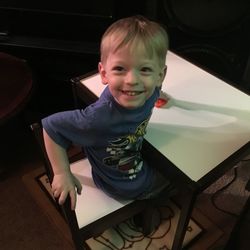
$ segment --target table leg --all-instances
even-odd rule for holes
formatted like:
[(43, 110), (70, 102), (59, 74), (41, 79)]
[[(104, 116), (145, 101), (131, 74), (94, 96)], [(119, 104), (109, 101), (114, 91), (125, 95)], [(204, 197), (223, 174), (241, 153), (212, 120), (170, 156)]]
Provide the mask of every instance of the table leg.
[(195, 190), (189, 189), (181, 196), (181, 202), (180, 215), (177, 226), (173, 243), (172, 248), (172, 250), (178, 250), (182, 249), (182, 246), (188, 224), (191, 217), (192, 212), (195, 200), (196, 200), (196, 194)]

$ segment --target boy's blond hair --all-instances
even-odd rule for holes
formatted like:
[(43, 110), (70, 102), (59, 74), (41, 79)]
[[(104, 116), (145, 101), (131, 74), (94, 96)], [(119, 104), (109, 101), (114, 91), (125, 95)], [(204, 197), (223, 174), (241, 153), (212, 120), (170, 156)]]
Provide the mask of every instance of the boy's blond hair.
[(118, 20), (109, 27), (103, 35), (102, 37), (100, 50), (101, 54), (101, 62), (105, 64), (107, 58), (110, 53), (114, 53), (121, 48), (125, 46), (133, 46), (139, 44), (143, 44), (149, 56), (152, 57), (156, 55), (161, 65), (165, 65), (165, 61), (167, 52), (169, 46), (169, 42), (167, 33), (161, 25), (142, 16), (133, 16)]

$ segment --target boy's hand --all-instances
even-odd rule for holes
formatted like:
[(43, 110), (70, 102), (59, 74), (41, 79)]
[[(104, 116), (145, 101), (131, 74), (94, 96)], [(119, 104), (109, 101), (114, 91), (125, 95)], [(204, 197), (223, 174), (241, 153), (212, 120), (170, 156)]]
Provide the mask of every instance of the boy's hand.
[(54, 197), (58, 199), (58, 203), (61, 205), (64, 203), (68, 195), (70, 196), (71, 204), (71, 209), (74, 210), (76, 206), (76, 190), (78, 194), (81, 194), (82, 187), (80, 182), (79, 181), (72, 173), (68, 172), (69, 173), (56, 174), (53, 179), (52, 186), (52, 192), (54, 196)]
[(166, 93), (161, 90), (160, 93), (160, 95), (158, 99), (155, 103), (155, 107), (160, 108), (164, 107), (168, 102), (170, 98)]

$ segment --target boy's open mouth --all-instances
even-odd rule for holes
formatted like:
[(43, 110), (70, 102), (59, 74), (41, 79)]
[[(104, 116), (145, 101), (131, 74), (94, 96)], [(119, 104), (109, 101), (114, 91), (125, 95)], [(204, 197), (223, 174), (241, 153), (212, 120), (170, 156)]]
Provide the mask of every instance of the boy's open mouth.
[(142, 91), (122, 91), (122, 93), (129, 96), (134, 96), (139, 95), (144, 92)]

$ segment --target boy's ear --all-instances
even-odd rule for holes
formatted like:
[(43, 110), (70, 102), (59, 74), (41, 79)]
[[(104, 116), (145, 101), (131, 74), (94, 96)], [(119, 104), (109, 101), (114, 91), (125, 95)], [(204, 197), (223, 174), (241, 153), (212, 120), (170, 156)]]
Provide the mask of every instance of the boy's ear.
[(99, 72), (101, 77), (102, 83), (106, 85), (108, 82), (107, 75), (106, 77), (106, 72), (102, 63), (100, 62), (99, 61), (98, 68)]
[(163, 82), (167, 72), (167, 66), (165, 65), (160, 72), (159, 75), (158, 87), (161, 87), (162, 83)]

